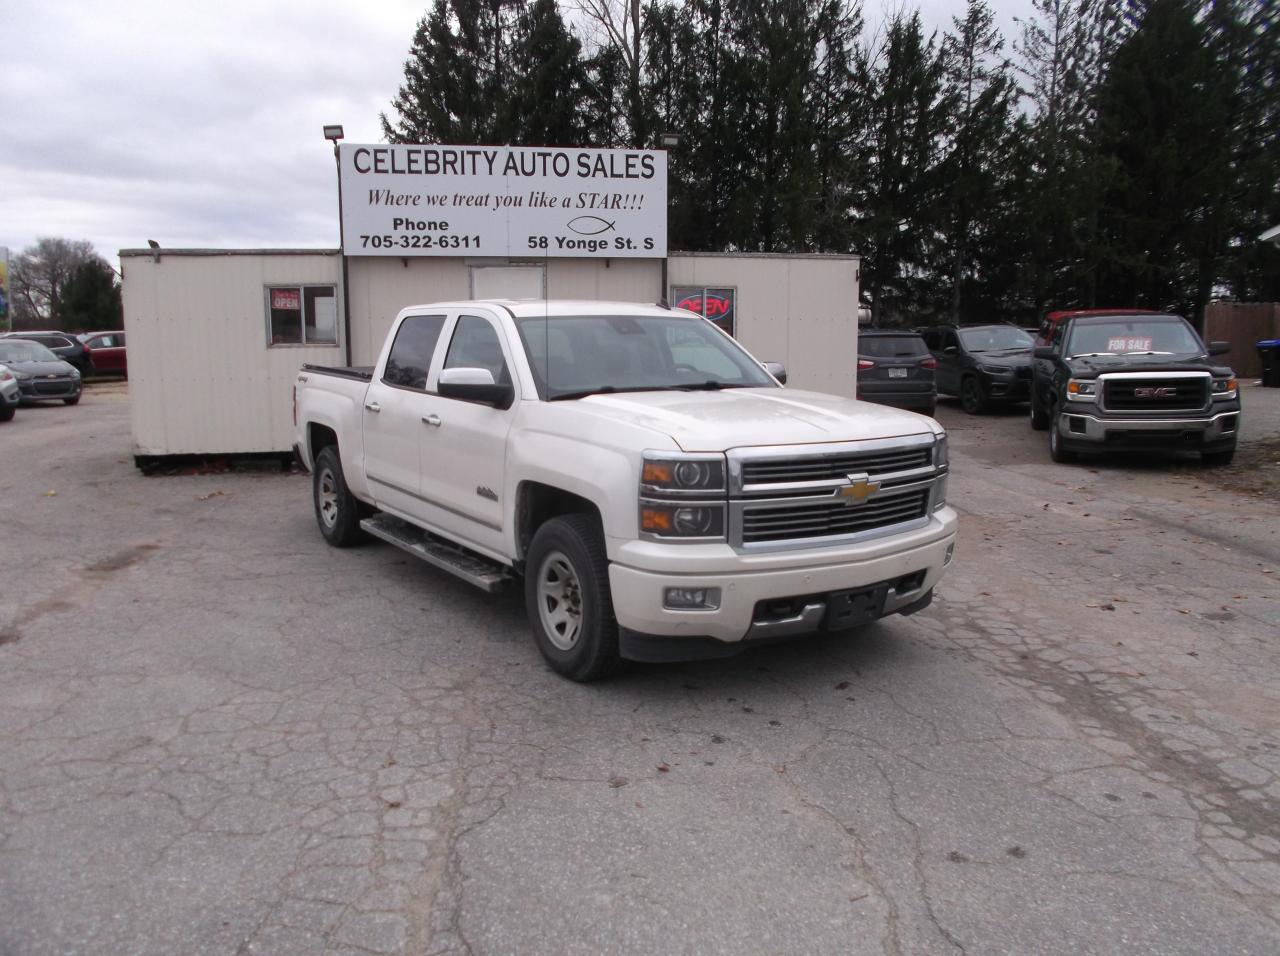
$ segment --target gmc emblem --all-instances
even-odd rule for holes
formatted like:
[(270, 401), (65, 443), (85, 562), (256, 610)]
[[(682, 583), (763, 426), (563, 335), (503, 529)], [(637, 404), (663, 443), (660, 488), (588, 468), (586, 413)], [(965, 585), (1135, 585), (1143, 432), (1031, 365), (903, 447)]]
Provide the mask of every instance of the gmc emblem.
[(1134, 389), (1134, 398), (1167, 399), (1177, 398), (1177, 391), (1176, 387), (1138, 387)]

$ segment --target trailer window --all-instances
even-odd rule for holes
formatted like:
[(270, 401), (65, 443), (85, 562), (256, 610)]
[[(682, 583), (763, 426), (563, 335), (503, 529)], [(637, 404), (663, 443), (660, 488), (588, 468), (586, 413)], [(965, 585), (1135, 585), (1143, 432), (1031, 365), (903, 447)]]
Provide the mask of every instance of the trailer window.
[(334, 286), (330, 285), (268, 287), (267, 292), (268, 346), (295, 345), (337, 345), (337, 300)]

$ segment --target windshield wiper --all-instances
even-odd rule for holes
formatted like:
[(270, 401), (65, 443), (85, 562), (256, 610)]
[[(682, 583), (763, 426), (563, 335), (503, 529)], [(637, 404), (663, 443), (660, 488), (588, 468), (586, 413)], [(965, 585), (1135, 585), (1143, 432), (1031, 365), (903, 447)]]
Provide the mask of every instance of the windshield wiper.
[(557, 394), (550, 396), (548, 401), (561, 401), (578, 399), (597, 394), (607, 394), (627, 392), (642, 392), (671, 390), (672, 386), (647, 386), (621, 387), (610, 385), (604, 385), (597, 387)]
[(1092, 353), (1079, 353), (1068, 356), (1069, 359), (1089, 357), (1110, 356), (1115, 356), (1120, 353), (1108, 352), (1094, 352)]
[(1124, 353), (1127, 355), (1172, 355), (1176, 353), (1166, 351), (1146, 350), (1136, 351)]
[(669, 387), (676, 390), (690, 391), (705, 390), (716, 390), (746, 387), (740, 384), (719, 382), (719, 381), (708, 380), (700, 383), (674, 385)]

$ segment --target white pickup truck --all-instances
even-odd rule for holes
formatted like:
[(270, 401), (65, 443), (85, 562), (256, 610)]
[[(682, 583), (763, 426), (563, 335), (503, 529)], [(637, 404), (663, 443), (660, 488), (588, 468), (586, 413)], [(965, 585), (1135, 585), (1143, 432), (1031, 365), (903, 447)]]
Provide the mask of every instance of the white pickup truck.
[(367, 532), (490, 591), (521, 577), (534, 638), (551, 668), (577, 681), (605, 676), (622, 660), (671, 661), (730, 655), (749, 645), (815, 631), (840, 629), (925, 608), (954, 551), (957, 516), (946, 503), (947, 443), (942, 426), (926, 416), (823, 394), (786, 389), (783, 367), (759, 362), (719, 328), (695, 314), (659, 305), (560, 301), (464, 301), (410, 307), (398, 314), (374, 368), (303, 367), (295, 385), (296, 453), (313, 478), (314, 507), (321, 533), (335, 547), (353, 545)]

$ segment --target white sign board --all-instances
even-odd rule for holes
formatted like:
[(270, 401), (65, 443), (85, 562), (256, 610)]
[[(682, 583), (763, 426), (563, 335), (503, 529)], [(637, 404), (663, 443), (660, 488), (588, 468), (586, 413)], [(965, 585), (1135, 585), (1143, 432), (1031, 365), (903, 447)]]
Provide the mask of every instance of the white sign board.
[(423, 145), (341, 145), (339, 150), (343, 244), (347, 256), (460, 256), (658, 258), (666, 256), (667, 196), (667, 159), (665, 151)]

